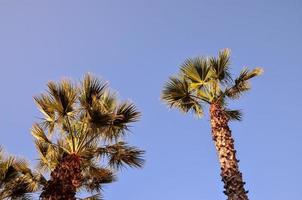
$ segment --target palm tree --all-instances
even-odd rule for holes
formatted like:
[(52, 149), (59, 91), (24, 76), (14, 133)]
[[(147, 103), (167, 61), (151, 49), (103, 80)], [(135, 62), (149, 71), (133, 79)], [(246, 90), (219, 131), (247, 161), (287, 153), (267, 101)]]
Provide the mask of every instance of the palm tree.
[(181, 66), (179, 74), (170, 78), (164, 87), (161, 98), (171, 107), (175, 107), (185, 113), (192, 112), (200, 118), (204, 113), (203, 105), (208, 103), (211, 122), (212, 136), (218, 155), (221, 168), (221, 175), (225, 190), (224, 192), (227, 196), (229, 200), (248, 200), (247, 192), (244, 188), (244, 184), (242, 175), (239, 169), (238, 162), (236, 158), (236, 151), (234, 147), (234, 139), (232, 138), (231, 131), (228, 124), (230, 120), (241, 120), (241, 112), (238, 110), (231, 110), (227, 108), (227, 100), (232, 99), (238, 99), (242, 94), (250, 89), (249, 80), (250, 79), (261, 74), (263, 69), (257, 67), (253, 70), (243, 69), (236, 79), (232, 79), (230, 72), (230, 51), (227, 49), (220, 51), (218, 57), (200, 57), (186, 60)]
[(1, 147), (0, 148), (0, 199), (20, 199), (24, 200), (31, 199), (31, 194), (39, 190), (41, 185), (45, 181), (44, 177), (37, 173), (30, 170), (28, 163), (24, 160), (20, 159), (16, 159), (15, 157), (11, 156), (5, 156)]
[(74, 85), (71, 81), (65, 80), (57, 83), (53, 82), (48, 82), (48, 91), (34, 98), (40, 111), (44, 114), (40, 122), (33, 125), (32, 134), (35, 139), (35, 144), (39, 154), (39, 160), (38, 169), (42, 172), (50, 172), (50, 178), (44, 186), (39, 199), (46, 200), (75, 200), (77, 192), (82, 191), (92, 192), (92, 196), (84, 199), (101, 199), (102, 184), (111, 183), (116, 179), (115, 174), (117, 170), (127, 166), (141, 168), (144, 161), (142, 157), (144, 151), (128, 145), (123, 139), (129, 129), (129, 124), (138, 120), (141, 114), (131, 102), (118, 102), (116, 95), (109, 91), (107, 83), (101, 81), (91, 75), (87, 74), (79, 85)]

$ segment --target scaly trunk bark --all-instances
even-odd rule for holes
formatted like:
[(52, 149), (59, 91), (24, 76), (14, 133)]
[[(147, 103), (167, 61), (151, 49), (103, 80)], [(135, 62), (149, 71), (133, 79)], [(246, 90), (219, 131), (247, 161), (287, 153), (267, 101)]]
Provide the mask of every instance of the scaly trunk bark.
[(51, 178), (50, 179), (44, 187), (40, 197), (41, 200), (75, 200), (76, 191), (79, 186), (80, 186), (82, 179), (81, 169), (81, 165), (80, 158), (76, 155), (73, 154), (64, 156), (63, 157), (62, 159), (56, 167), (51, 173)]
[(210, 108), (210, 112), (212, 132), (212, 136), (219, 158), (221, 169), (221, 175), (225, 190), (224, 192), (227, 196), (229, 200), (248, 200), (247, 192), (244, 188), (245, 181), (243, 182), (242, 174), (239, 170), (238, 162), (239, 162), (236, 158), (236, 151), (234, 147), (234, 141), (231, 134), (231, 131), (228, 125), (229, 119), (225, 114), (221, 105), (217, 104), (211, 104)]

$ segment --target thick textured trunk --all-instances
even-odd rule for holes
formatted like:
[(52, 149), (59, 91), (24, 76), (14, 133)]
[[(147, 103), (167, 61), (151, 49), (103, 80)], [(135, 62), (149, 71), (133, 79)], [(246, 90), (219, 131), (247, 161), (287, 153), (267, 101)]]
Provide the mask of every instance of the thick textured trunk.
[(244, 186), (245, 183), (243, 182), (242, 175), (239, 170), (238, 162), (239, 162), (236, 158), (236, 151), (234, 147), (234, 141), (232, 137), (231, 132), (228, 125), (229, 118), (224, 114), (222, 107), (218, 104), (212, 104), (210, 108), (211, 125), (212, 129), (212, 135), (219, 158), (221, 169), (221, 175), (225, 190), (224, 192), (227, 196), (229, 200), (248, 200), (247, 192), (245, 191)]
[(44, 188), (43, 187), (43, 191), (40, 196), (40, 199), (45, 200), (75, 200), (76, 191), (77, 189), (80, 185), (82, 180), (81, 167), (81, 163), (79, 157), (76, 155), (65, 155), (60, 162), (56, 167), (51, 173), (51, 177)]

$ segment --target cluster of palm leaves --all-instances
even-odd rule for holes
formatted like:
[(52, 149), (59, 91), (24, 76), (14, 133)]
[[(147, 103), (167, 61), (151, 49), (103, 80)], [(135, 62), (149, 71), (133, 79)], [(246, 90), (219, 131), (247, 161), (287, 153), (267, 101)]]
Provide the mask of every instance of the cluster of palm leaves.
[(170, 107), (174, 107), (186, 113), (191, 111), (199, 117), (203, 116), (204, 112), (203, 105), (216, 103), (222, 105), (225, 109), (226, 114), (232, 119), (237, 120), (241, 120), (241, 114), (239, 110), (231, 110), (227, 109), (227, 98), (232, 99), (238, 99), (242, 94), (250, 89), (250, 85), (248, 80), (262, 73), (262, 68), (256, 68), (250, 71), (246, 68), (242, 70), (237, 78), (233, 79), (230, 72), (230, 49), (225, 49), (220, 51), (218, 57), (199, 57), (187, 59), (180, 67), (180, 73), (175, 76), (170, 77), (163, 90), (162, 94), (162, 98)]
[[(77, 186), (76, 191), (92, 193), (92, 196), (84, 199), (101, 199), (102, 185), (116, 180), (116, 171), (124, 167), (142, 167), (144, 162), (142, 157), (144, 151), (129, 145), (123, 139), (129, 130), (129, 124), (138, 120), (141, 114), (133, 104), (127, 101), (119, 102), (115, 93), (111, 92), (108, 88), (108, 84), (99, 80), (91, 75), (87, 74), (81, 83), (77, 85), (68, 80), (64, 80), (58, 83), (52, 82), (48, 82), (48, 91), (34, 98), (37, 105), (43, 116), (40, 122), (34, 124), (31, 131), (35, 141), (35, 145), (39, 155), (38, 165), (33, 175), (24, 162), (17, 162), (11, 158), (1, 164), (4, 174), (7, 167), (9, 172), (6, 179), (5, 174), (2, 183), (6, 186), (3, 190), (3, 194), (14, 199), (15, 190), (11, 190), (11, 182), (7, 179), (11, 177), (14, 181), (16, 176), (25, 183), (30, 185), (22, 188), (28, 188), (28, 191), (19, 191), (28, 197), (27, 192), (36, 192), (45, 190), (48, 181), (41, 174), (48, 174), (54, 171), (66, 155), (75, 155), (80, 159), (81, 165), (81, 181)], [(11, 173), (9, 169), (15, 169)]]
[(33, 193), (41, 189), (41, 184), (47, 182), (41, 174), (31, 171), (29, 165), (26, 161), (22, 159), (18, 159), (12, 156), (6, 156), (0, 147), (0, 199), (11, 199), (15, 200), (20, 199), (24, 200), (31, 199)]

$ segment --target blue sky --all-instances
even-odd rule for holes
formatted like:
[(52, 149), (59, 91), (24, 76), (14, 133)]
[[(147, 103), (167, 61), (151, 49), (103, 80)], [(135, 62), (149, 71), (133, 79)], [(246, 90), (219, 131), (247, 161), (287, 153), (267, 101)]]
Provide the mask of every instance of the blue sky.
[(216, 55), (219, 49), (229, 47), (232, 51), (232, 68), (235, 76), (243, 66), (253, 67), (262, 66), (265, 71), (264, 75), (252, 81), (253, 89), (240, 100), (230, 104), (235, 108), (241, 108), (244, 112), (244, 122), (235, 122), (231, 124), (242, 171), (250, 197), (255, 200), (268, 199), (280, 200), (301, 198), (302, 194), (301, 186), (302, 152), (300, 145), (302, 134), (300, 123), (302, 109), (300, 76), (302, 72), (300, 59), (302, 40), (302, 2), (298, 0), (256, 0), (252, 1), (234, 0), (132, 0), (124, 1), (107, 0), (73, 1), (63, 0), (33, 1), (0, 0), (0, 103), (1, 109), (0, 116), (1, 144), (8, 152), (28, 158), (33, 164), (37, 157), (29, 130), (32, 124), (39, 115), (32, 97), (44, 91), (49, 80), (58, 80), (68, 76), (78, 81), (87, 71), (109, 81), (111, 88), (119, 92), (121, 99), (129, 99), (136, 103), (143, 114), (141, 121), (133, 125), (132, 132), (128, 138), (131, 143), (146, 150), (146, 164), (143, 170), (128, 169), (120, 173), (118, 182), (105, 187), (104, 195), (107, 200), (125, 199), (130, 200), (201, 200), (211, 200), (224, 199), (217, 157), (210, 135), (209, 117), (199, 120), (189, 115), (184, 115), (175, 110), (169, 110), (159, 99), (161, 88), (168, 77), (178, 71), (178, 67), (186, 58), (201, 55)]

